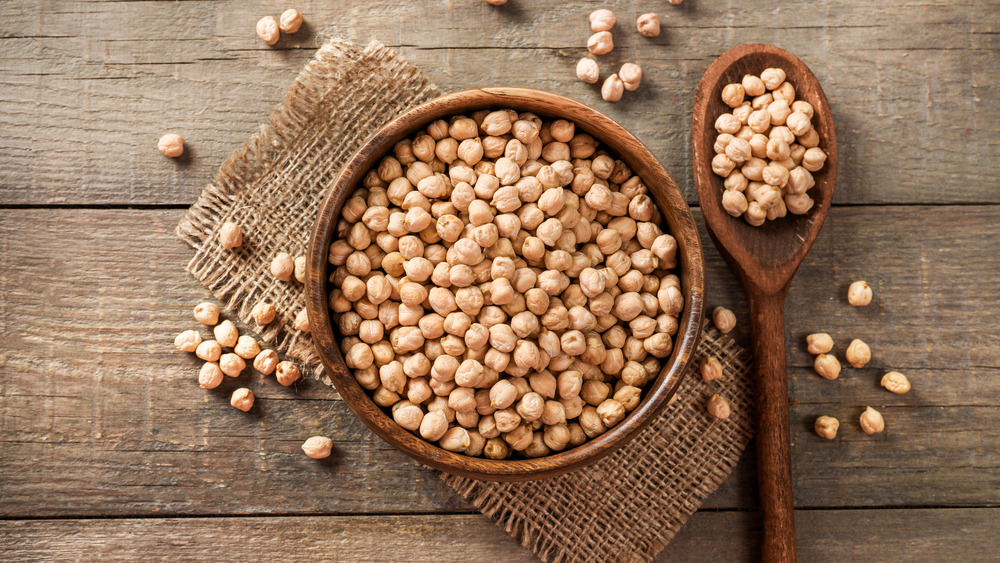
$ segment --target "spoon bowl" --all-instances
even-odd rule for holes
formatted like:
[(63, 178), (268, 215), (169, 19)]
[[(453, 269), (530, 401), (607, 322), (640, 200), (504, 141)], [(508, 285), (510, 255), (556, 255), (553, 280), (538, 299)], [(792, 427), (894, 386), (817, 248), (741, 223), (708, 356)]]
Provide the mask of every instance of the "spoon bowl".
[[(789, 411), (785, 349), (784, 314), (785, 297), (792, 278), (815, 239), (829, 211), (836, 181), (837, 151), (833, 120), (826, 97), (816, 77), (800, 59), (777, 47), (761, 44), (747, 44), (730, 49), (713, 62), (702, 77), (695, 96), (692, 131), (694, 180), (705, 222), (713, 241), (744, 287), (749, 302), (755, 369), (755, 397), (757, 416), (758, 479), (764, 530), (761, 559), (765, 561), (795, 561), (794, 508), (791, 477)], [(717, 132), (714, 127), (716, 117), (731, 110), (722, 102), (721, 93), (726, 84), (739, 83), (746, 74), (758, 75), (767, 68), (781, 68), (796, 91), (796, 98), (809, 102), (814, 108), (812, 123), (820, 138), (819, 147), (828, 155), (824, 168), (812, 174), (816, 185), (808, 191), (816, 204), (804, 215), (789, 215), (756, 227), (725, 212), (721, 204), (725, 181), (712, 171), (711, 164)]]

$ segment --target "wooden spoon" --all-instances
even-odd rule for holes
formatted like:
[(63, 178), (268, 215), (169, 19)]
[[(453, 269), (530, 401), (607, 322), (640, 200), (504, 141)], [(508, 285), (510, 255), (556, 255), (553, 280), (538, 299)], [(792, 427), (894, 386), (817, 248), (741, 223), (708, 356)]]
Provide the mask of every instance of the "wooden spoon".
[[(777, 47), (761, 44), (747, 44), (730, 49), (713, 62), (702, 78), (695, 96), (692, 130), (694, 178), (705, 223), (715, 244), (741, 282), (749, 300), (756, 377), (757, 443), (759, 484), (764, 530), (761, 559), (768, 561), (795, 561), (794, 517), (790, 455), (790, 431), (784, 331), (784, 301), (793, 276), (816, 237), (829, 210), (836, 180), (837, 154), (834, 124), (827, 99), (815, 76), (799, 58)], [(717, 132), (713, 126), (718, 115), (731, 111), (720, 99), (724, 85), (740, 82), (745, 74), (759, 75), (765, 68), (784, 69), (787, 79), (796, 89), (796, 99), (806, 100), (815, 108), (812, 122), (820, 137), (820, 146), (828, 155), (825, 166), (813, 175), (816, 185), (808, 192), (816, 203), (806, 215), (789, 215), (757, 227), (751, 226), (742, 217), (732, 218), (722, 207), (723, 179), (713, 173), (711, 166)]]

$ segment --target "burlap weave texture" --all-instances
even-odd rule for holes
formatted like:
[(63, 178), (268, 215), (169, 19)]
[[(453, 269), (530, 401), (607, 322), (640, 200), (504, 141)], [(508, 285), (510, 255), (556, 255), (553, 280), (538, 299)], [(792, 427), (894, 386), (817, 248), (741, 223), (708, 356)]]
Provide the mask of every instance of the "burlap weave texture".
[[(253, 138), (229, 157), (178, 226), (177, 234), (197, 251), (187, 269), (251, 327), (250, 311), (259, 300), (275, 303), (279, 318), (259, 331), (262, 341), (300, 362), (325, 381), (310, 335), (291, 329), (291, 320), (305, 306), (302, 284), (276, 281), (269, 273), (269, 263), (277, 252), (304, 255), (318, 206), (341, 166), (370, 134), (407, 109), (443, 93), (418, 70), (376, 41), (363, 48), (337, 39), (327, 41), (290, 87), (285, 103), (275, 109)], [(538, 482), (509, 484), (488, 483), (441, 475), (452, 487), (545, 561), (647, 561), (655, 557), (733, 468), (751, 435), (751, 394), (746, 353), (728, 337), (707, 329), (694, 363), (703, 355), (716, 355), (725, 368), (725, 379), (704, 384), (693, 366), (678, 392), (678, 400), (632, 442), (594, 466), (564, 476)], [(244, 245), (235, 252), (221, 248), (218, 232), (223, 222), (232, 220), (244, 227)], [(723, 393), (733, 402), (733, 416), (723, 422), (709, 418), (704, 401), (715, 392)]]

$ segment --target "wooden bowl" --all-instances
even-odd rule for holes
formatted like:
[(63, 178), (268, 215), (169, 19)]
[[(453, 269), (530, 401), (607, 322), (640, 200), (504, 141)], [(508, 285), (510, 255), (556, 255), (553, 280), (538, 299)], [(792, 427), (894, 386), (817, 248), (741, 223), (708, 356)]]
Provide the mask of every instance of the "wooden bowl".
[[(308, 313), (317, 350), (343, 400), (367, 426), (389, 443), (420, 462), (446, 472), (479, 479), (499, 481), (521, 481), (554, 476), (589, 465), (627, 443), (664, 408), (676, 390), (699, 342), (704, 306), (704, 261), (696, 225), (679, 188), (651, 153), (636, 138), (610, 118), (585, 105), (557, 95), (529, 89), (513, 88), (485, 88), (449, 94), (407, 111), (367, 139), (339, 173), (320, 209), (309, 246), (306, 288)], [(330, 265), (327, 260), (328, 249), (335, 236), (342, 206), (368, 171), (400, 141), (436, 119), (488, 108), (510, 108), (552, 118), (566, 118), (604, 145), (643, 179), (677, 242), (678, 264), (685, 302), (673, 351), (657, 378), (646, 386), (641, 404), (620, 423), (606, 433), (575, 448), (540, 458), (497, 460), (472, 457), (447, 451), (398, 426), (356, 381), (341, 355), (328, 304)]]

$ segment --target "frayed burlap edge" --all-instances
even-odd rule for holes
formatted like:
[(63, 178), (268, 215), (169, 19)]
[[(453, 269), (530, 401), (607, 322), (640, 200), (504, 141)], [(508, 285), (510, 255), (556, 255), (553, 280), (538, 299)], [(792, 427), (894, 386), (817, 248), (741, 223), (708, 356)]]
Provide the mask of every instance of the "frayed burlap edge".
[[(261, 338), (280, 352), (299, 360), (328, 385), (309, 334), (292, 329), (292, 321), (304, 305), (304, 288), (298, 282), (281, 282), (270, 276), (270, 261), (280, 252), (288, 252), (292, 257), (304, 255), (319, 205), (339, 169), (369, 135), (405, 110), (443, 94), (420, 71), (374, 40), (363, 50), (351, 42), (333, 39), (326, 42), (289, 88), (286, 101), (273, 112), (248, 143), (231, 154), (177, 227), (177, 235), (197, 250), (186, 268), (243, 321), (253, 327), (250, 311), (261, 300), (274, 304), (279, 314), (273, 322), (257, 329)], [(241, 225), (245, 243), (234, 251), (224, 249), (219, 242), (219, 228), (229, 220)]]
[[(673, 403), (629, 444), (594, 465), (566, 475), (540, 481), (520, 483), (495, 483), (442, 474), (442, 478), (467, 500), (546, 562), (572, 563), (596, 561), (651, 561), (671, 540), (708, 495), (715, 491), (735, 466), (752, 435), (752, 396), (748, 353), (727, 336), (707, 327), (701, 344)], [(726, 421), (709, 417), (704, 404), (716, 392), (730, 399), (734, 412)], [(701, 379), (697, 363), (705, 356), (715, 356), (724, 366), (725, 378), (707, 383)]]

